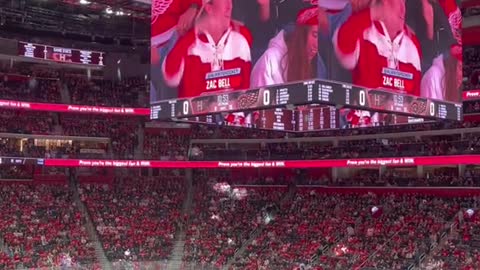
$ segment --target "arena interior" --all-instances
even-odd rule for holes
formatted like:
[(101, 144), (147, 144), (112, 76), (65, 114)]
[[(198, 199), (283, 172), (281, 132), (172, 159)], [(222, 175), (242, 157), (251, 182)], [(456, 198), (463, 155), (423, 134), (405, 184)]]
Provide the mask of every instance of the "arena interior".
[[(366, 127), (353, 124), (345, 128), (327, 128), (297, 132), (272, 129), (238, 127), (245, 118), (220, 123), (180, 122), (151, 120), (150, 106), (151, 92), (151, 47), (152, 3), (147, 0), (1, 0), (0, 10), (0, 269), (51, 269), (294, 270), (386, 269), (469, 270), (480, 269), (480, 66), (480, 2), (472, 0), (458, 1), (463, 16), (462, 121), (428, 119), (388, 125), (381, 123)], [(200, 9), (210, 12), (213, 1), (200, 1)], [(179, 5), (191, 0), (171, 0)]]

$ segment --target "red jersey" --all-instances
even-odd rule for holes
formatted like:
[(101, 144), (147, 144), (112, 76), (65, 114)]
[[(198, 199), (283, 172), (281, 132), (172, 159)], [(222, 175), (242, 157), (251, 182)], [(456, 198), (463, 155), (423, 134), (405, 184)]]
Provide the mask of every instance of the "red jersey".
[(378, 88), (393, 89), (399, 92), (419, 96), (420, 94), (421, 70), (421, 47), (416, 37), (411, 31), (406, 28), (393, 39), (389, 35), (383, 23), (378, 21), (373, 22), (370, 15), (370, 10), (368, 9), (351, 16), (334, 34), (334, 49), (340, 63), (347, 69), (352, 70), (352, 75), (353, 83), (362, 86), (370, 88)]
[(241, 26), (236, 29), (230, 27), (216, 44), (208, 33), (197, 33), (195, 28), (180, 38), (174, 47), (166, 57), (162, 65), (162, 70), (165, 81), (170, 87), (178, 87), (178, 98), (197, 96), (207, 91), (211, 91), (249, 89), (251, 66), (251, 57), (250, 48), (252, 39), (250, 33), (247, 28)]
[(200, 8), (202, 4), (202, 0), (152, 0), (152, 11), (151, 34), (151, 42), (152, 46), (159, 46), (165, 43), (170, 39), (173, 34), (175, 30), (180, 16), (187, 11), (188, 8), (192, 6), (192, 4), (197, 4)]

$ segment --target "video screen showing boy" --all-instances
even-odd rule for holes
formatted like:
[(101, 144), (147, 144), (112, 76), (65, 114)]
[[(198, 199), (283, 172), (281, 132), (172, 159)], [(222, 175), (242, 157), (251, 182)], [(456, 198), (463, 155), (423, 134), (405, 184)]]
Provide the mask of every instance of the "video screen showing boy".
[[(329, 55), (325, 62), (328, 72), (327, 79), (351, 83), (375, 89), (385, 89), (395, 92), (445, 101), (460, 102), (460, 87), (462, 78), (461, 33), (461, 13), (455, 0), (352, 0), (344, 8), (340, 19), (336, 26), (330, 27), (330, 39), (333, 45), (331, 49), (324, 46), (319, 47), (320, 55)], [(391, 119), (390, 115), (356, 110), (345, 110), (339, 114), (344, 115), (359, 115), (360, 120), (366, 116), (372, 121), (364, 121), (364, 126), (373, 126), (389, 123), (384, 119)], [(346, 121), (352, 126), (354, 121)], [(326, 41), (320, 38), (319, 43)]]
[[(329, 73), (326, 78), (350, 83), (375, 89), (386, 89), (394, 92), (435, 99), (456, 102), (460, 102), (461, 67), (462, 63), (461, 50), (461, 15), (456, 0), (351, 0), (344, 9), (350, 8), (350, 15), (344, 18), (335, 28), (331, 37), (335, 59), (326, 61), (327, 70), (331, 71), (335, 70), (335, 74)], [(347, 71), (346, 75), (340, 70), (335, 69), (336, 65)], [(320, 47), (320, 54), (325, 54), (325, 48)]]
[(205, 0), (197, 17), (194, 27), (179, 39), (165, 58), (162, 65), (162, 71), (165, 82), (169, 87), (178, 87), (178, 98), (198, 96), (207, 92), (226, 90), (248, 89), (250, 80), (251, 60), (250, 45), (252, 41), (250, 32), (243, 26), (232, 23), (232, 0)]

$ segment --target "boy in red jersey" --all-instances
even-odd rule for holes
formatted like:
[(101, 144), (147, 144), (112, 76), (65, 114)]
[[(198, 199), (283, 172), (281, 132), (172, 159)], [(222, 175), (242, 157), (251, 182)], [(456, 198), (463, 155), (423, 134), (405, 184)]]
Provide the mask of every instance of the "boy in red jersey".
[(231, 19), (232, 11), (232, 0), (204, 0), (202, 8), (203, 12), (200, 16), (194, 28), (181, 37), (166, 57), (162, 65), (162, 71), (166, 84), (171, 87), (178, 87), (178, 98), (197, 96), (207, 91), (247, 89), (249, 85), (251, 68), (251, 57), (250, 53), (251, 35), (247, 28), (233, 24)]
[(413, 32), (408, 29), (405, 23), (405, 0), (378, 0), (370, 8), (353, 15), (335, 32), (333, 40), (335, 52), (339, 61), (346, 69), (351, 70), (353, 83), (370, 88), (379, 88), (392, 89), (402, 93), (420, 96), (421, 68), (421, 48), (417, 38)]
[(151, 86), (150, 97), (151, 101), (155, 101), (168, 98), (176, 97), (176, 92), (170, 89), (170, 91), (165, 91), (166, 87), (164, 83), (161, 71), (161, 64), (165, 56), (165, 52), (169, 50), (179, 36), (184, 35), (193, 25), (194, 20), (201, 8), (202, 0), (153, 0), (151, 11), (151, 49), (150, 53), (151, 59)]

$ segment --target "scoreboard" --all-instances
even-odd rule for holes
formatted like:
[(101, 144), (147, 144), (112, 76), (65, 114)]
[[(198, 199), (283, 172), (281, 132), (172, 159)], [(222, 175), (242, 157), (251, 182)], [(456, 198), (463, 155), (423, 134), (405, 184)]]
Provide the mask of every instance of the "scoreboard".
[(334, 129), (339, 128), (339, 122), (338, 118), (337, 111), (335, 107), (327, 106), (309, 106), (304, 109), (299, 109), (297, 112), (297, 122), (296, 131), (303, 132), (308, 131), (312, 131), (328, 129)]
[[(339, 128), (338, 120), (338, 116), (335, 108), (330, 106), (305, 106), (305, 109), (298, 110), (296, 109), (276, 108), (257, 111), (258, 115), (256, 121), (253, 122), (255, 128), (262, 129), (283, 131), (296, 132), (296, 131), (303, 132)], [(183, 119), (179, 119), (182, 121), (196, 123), (217, 124), (218, 117), (214, 115), (201, 115), (194, 117), (190, 117)]]
[[(462, 104), (452, 102), (435, 100), (381, 89), (369, 89), (339, 82), (323, 80), (310, 80), (245, 90), (211, 93), (190, 98), (164, 100), (151, 104), (151, 119), (160, 120), (172, 119), (177, 120), (193, 116), (204, 115), (226, 112), (265, 110), (263, 109), (304, 105), (311, 104), (331, 105), (364, 110), (400, 114), (414, 117), (443, 119), (461, 121), (463, 116)], [(319, 114), (326, 115), (325, 110), (307, 113), (314, 115)], [(301, 123), (300, 130), (309, 129), (307, 124)]]
[(88, 65), (101, 66), (105, 66), (105, 53), (103, 52), (84, 50), (51, 46), (24, 42), (18, 42), (18, 55), (21, 56), (31, 58), (47, 60), (63, 63), (68, 63)]

